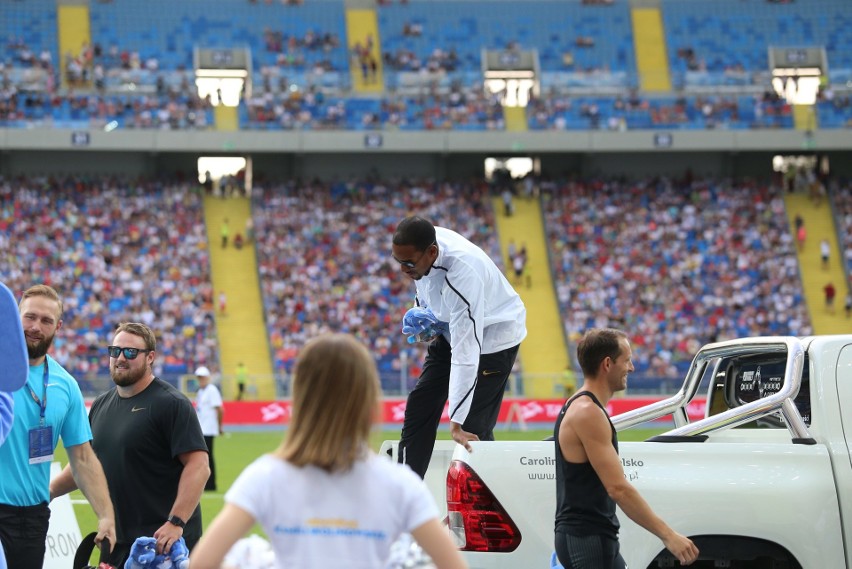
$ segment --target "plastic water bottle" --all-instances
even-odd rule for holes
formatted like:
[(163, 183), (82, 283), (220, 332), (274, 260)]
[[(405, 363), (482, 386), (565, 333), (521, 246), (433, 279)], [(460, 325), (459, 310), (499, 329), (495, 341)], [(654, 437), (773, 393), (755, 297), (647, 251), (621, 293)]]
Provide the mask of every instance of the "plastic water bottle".
[(408, 337), (407, 340), (409, 344), (418, 343), (427, 343), (431, 342), (436, 339), (439, 333), (438, 331), (431, 327), (429, 327), (417, 334)]

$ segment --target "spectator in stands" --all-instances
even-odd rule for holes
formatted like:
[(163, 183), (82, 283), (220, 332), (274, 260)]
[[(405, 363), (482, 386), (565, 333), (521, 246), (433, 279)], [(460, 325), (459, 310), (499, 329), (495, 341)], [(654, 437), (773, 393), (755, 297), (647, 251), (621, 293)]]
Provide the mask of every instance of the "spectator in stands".
[(834, 315), (834, 302), (836, 295), (836, 288), (832, 282), (828, 282), (823, 288), (825, 300), (825, 305), (826, 311), (830, 314)]
[(799, 252), (803, 251), (805, 244), (807, 236), (807, 231), (801, 216), (797, 214), (795, 226), (796, 226), (796, 236)]
[(823, 238), (820, 242), (820, 249), (821, 265), (824, 271), (829, 269), (831, 247), (829, 242), (827, 238)]
[(502, 190), (501, 195), (504, 207), (504, 216), (511, 217), (513, 213), (514, 208), (513, 203), (513, 194), (511, 190), (507, 187)]
[(512, 265), (514, 273), (514, 279), (513, 283), (516, 285), (522, 284), (523, 279), (523, 275), (526, 263), (526, 255), (520, 252), (517, 252), (512, 259)]
[(220, 316), (227, 316), (227, 296), (224, 291), (220, 291), (218, 297), (218, 308)]
[[(363, 566), (384, 567), (392, 545), (402, 532), (410, 532), (439, 569), (460, 569), (467, 565), (441, 525), (433, 498), (425, 485), (411, 471), (375, 455), (369, 448), (369, 437), (381, 391), (375, 364), (368, 350), (350, 335), (336, 334), (316, 337), (302, 349), (294, 377), (292, 418), (286, 439), (274, 453), (262, 456), (242, 472), (225, 497), (225, 507), (213, 521), (190, 559), (193, 569), (218, 568), (232, 545), (258, 522), (270, 536), (279, 566), (307, 567), (333, 564), (340, 559), (358, 560)], [(335, 536), (342, 523), (352, 530), (343, 541)], [(299, 531), (274, 531), (281, 526)], [(305, 496), (322, 496), (327, 499), (304, 499)], [(311, 531), (311, 540), (299, 534)]]

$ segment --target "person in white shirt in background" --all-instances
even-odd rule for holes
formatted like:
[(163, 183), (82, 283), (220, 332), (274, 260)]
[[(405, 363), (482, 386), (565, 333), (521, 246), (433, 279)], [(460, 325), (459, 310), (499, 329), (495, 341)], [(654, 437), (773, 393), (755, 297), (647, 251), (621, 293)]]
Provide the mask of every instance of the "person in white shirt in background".
[(214, 454), (214, 439), (223, 433), (223, 419), (224, 415), (223, 402), (219, 389), (211, 383), (211, 376), (210, 371), (206, 366), (201, 366), (196, 369), (195, 374), (199, 384), (196, 400), (196, 409), (204, 438), (209, 451), (209, 464), (211, 473), (205, 486), (204, 491), (213, 491), (217, 490)]
[(402, 219), (393, 235), (392, 255), (403, 273), (416, 284), (415, 307), (429, 310), (441, 325), (443, 332), (430, 342), (422, 372), (414, 389), (408, 394), (398, 458), (423, 478), (429, 465), (444, 405), (449, 400), (450, 431), (454, 441), (472, 451), (469, 441), (494, 440), (493, 430), (497, 420), (507, 381), (514, 365), (520, 343), (526, 336), (526, 310), (521, 298), (491, 258), (480, 248), (458, 233), (442, 227), (436, 227), (428, 220), (418, 216)]
[(191, 554), (191, 569), (218, 569), (234, 544), (258, 522), (271, 541), (278, 569), (316, 567), (359, 569), (375, 569), (387, 566), (392, 546), (403, 533), (409, 533), (431, 558), (437, 569), (465, 569), (467, 565), (441, 522), (436, 503), (425, 483), (408, 468), (377, 455), (369, 446), (370, 431), (380, 416), (381, 389), (374, 357), (350, 334), (326, 334), (310, 340), (300, 352), (294, 372), (292, 415), (286, 438), (276, 450), (257, 459), (242, 472), (226, 494), (224, 508), (212, 522)]

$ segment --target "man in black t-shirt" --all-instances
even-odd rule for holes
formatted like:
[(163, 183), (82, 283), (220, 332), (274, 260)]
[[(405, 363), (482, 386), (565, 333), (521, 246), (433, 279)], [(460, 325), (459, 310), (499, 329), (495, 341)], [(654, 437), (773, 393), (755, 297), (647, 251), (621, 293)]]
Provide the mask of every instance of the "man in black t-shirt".
[(207, 449), (197, 416), (189, 399), (176, 389), (152, 374), (156, 351), (156, 339), (152, 330), (142, 323), (121, 323), (117, 329), (112, 345), (108, 347), (110, 359), (110, 373), (116, 387), (98, 397), (92, 405), (89, 416), (93, 434), (94, 449), (103, 466), (114, 506), (118, 541), (108, 562), (116, 567), (123, 567), (135, 538), (146, 536), (157, 538), (157, 553), (167, 553), (181, 536), (191, 550), (200, 538), (202, 531), (200, 498), (210, 473)]
[(577, 345), (577, 357), (584, 374), (584, 382), (580, 390), (565, 403), (555, 424), (557, 496), (555, 527), (555, 547), (558, 559), (565, 569), (624, 569), (626, 565), (619, 551), (618, 532), (620, 526), (616, 514), (616, 504), (635, 522), (660, 538), (667, 549), (684, 565), (693, 563), (698, 555), (698, 549), (690, 539), (676, 532), (654, 513), (646, 502), (626, 479), (619, 456), (616, 432), (606, 411), (606, 406), (613, 394), (626, 388), (628, 374), (633, 371), (632, 352), (626, 333), (611, 329), (590, 329)]

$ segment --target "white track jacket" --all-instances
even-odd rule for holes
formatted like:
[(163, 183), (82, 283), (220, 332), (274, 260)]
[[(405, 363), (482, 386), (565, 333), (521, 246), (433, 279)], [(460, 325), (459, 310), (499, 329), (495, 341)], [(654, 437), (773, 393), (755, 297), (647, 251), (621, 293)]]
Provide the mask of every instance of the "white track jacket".
[(438, 256), (429, 273), (416, 281), (416, 301), (418, 306), (430, 308), (439, 320), (449, 323), (449, 332), (445, 336), (452, 348), (452, 355), (449, 385), (449, 416), (451, 421), (462, 425), (468, 415), (477, 379), (480, 355), (495, 353), (519, 344), (526, 336), (526, 311), (522, 300), (490, 257), (481, 249), (456, 232), (436, 226), (436, 238), (439, 250)]

